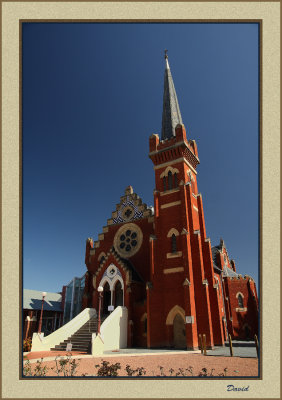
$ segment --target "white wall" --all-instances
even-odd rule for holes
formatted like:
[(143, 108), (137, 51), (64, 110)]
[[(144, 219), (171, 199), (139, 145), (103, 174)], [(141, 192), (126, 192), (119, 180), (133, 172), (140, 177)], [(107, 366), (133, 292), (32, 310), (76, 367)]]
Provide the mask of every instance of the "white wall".
[(32, 339), (32, 346), (31, 351), (47, 351), (59, 344), (75, 333), (79, 329), (91, 318), (97, 315), (96, 310), (92, 308), (86, 308), (79, 314), (74, 318), (66, 324), (46, 337), (44, 337), (44, 334), (39, 335), (38, 333), (34, 333)]
[(100, 355), (102, 351), (115, 350), (123, 348), (127, 348), (127, 331), (128, 311), (126, 307), (119, 306), (108, 316), (101, 326), (101, 337), (93, 336), (92, 349), (92, 355)]

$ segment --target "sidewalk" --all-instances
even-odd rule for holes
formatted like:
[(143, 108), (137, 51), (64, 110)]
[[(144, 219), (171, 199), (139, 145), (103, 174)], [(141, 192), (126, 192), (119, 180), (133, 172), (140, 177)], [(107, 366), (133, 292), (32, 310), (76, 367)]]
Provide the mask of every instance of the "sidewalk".
[[(200, 354), (202, 352), (199, 350), (190, 351), (184, 350), (154, 349), (139, 348), (135, 349), (129, 348), (125, 348), (127, 349), (122, 349), (109, 351), (105, 351), (102, 358), (129, 357), (144, 356), (172, 355), (174, 355)], [(42, 352), (32, 352), (24, 353), (24, 360), (22, 361), (30, 360), (30, 363), (35, 363), (42, 358), (46, 361), (53, 361), (56, 357), (67, 358), (68, 355), (71, 355), (72, 359), (95, 358), (92, 355), (84, 352), (77, 352), (73, 351), (69, 352), (63, 351), (44, 351)]]
[[(201, 354), (200, 350), (189, 351), (185, 350), (158, 349), (136, 348), (126, 348), (122, 349), (109, 351), (105, 351), (102, 357), (104, 358), (127, 357), (145, 356), (178, 355), (182, 355), (184, 356), (194, 354)], [(70, 354), (73, 359), (81, 358), (79, 359), (87, 358), (94, 358), (92, 355), (85, 352), (71, 351), (73, 352), (59, 351), (46, 351), (42, 352), (34, 352), (24, 353), (24, 360), (28, 360), (32, 363), (44, 357), (44, 361), (51, 361), (58, 357), (66, 358)], [(253, 342), (246, 342), (234, 341), (233, 352), (234, 357), (247, 358), (257, 358), (256, 348)], [(230, 357), (230, 349), (228, 345), (224, 346), (216, 347), (212, 350), (207, 350), (207, 356), (214, 357)]]

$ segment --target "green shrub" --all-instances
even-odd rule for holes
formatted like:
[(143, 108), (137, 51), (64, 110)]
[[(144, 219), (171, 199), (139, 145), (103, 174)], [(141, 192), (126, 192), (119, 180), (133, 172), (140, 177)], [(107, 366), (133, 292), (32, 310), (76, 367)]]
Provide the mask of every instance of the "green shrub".
[(28, 339), (23, 340), (23, 350), (24, 352), (28, 352), (31, 351), (32, 342), (32, 338), (30, 337), (26, 338)]

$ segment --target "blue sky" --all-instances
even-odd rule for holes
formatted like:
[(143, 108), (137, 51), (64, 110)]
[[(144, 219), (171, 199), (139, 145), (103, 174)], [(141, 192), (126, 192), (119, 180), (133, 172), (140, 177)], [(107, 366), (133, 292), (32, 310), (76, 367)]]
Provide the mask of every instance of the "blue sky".
[(181, 111), (188, 138), (197, 140), (200, 162), (198, 169), (198, 189), (202, 193), (207, 235), (216, 246), (221, 236), (224, 240), (230, 257), (235, 259), (237, 272), (251, 275), (258, 283), (259, 172), (258, 59), (258, 24), (191, 23), (173, 24), (23, 23), (23, 284), (23, 288), (57, 292), (75, 276), (82, 276), (86, 271), (84, 260), (86, 239), (91, 236), (96, 241), (127, 185), (131, 185), (146, 204), (153, 205), (154, 176), (153, 165), (148, 156), (150, 135), (161, 131), (164, 61), (164, 49), (168, 49), (169, 61)]

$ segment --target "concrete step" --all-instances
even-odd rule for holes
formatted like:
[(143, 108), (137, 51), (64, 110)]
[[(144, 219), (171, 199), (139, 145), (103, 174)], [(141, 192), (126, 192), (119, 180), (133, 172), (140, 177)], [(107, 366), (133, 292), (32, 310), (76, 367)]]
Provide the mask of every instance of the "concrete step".
[[(90, 347), (90, 345), (85, 345), (81, 346), (77, 345), (73, 345), (72, 348), (72, 350), (76, 350), (87, 351)], [(64, 349), (66, 349), (66, 344), (65, 346), (61, 345), (56, 345), (55, 348), (55, 350)]]
[[(240, 341), (232, 340), (232, 347), (255, 347), (255, 342), (253, 341)], [(229, 347), (229, 341), (227, 342), (225, 342), (225, 346), (228, 347)]]
[(86, 334), (81, 334), (78, 333), (76, 334), (68, 337), (68, 339), (79, 337), (82, 338), (92, 338), (92, 333), (88, 334), (90, 333)]
[[(61, 351), (59, 350), (65, 351), (68, 343), (72, 343), (72, 350), (75, 351), (82, 351), (89, 352), (91, 345), (92, 334), (97, 332), (98, 328), (98, 322), (97, 318), (96, 318), (89, 321), (85, 324), (72, 335), (59, 344), (50, 350), (52, 350)], [(101, 323), (103, 323), (105, 319), (106, 318), (102, 318)]]
[(82, 345), (85, 344), (90, 343), (91, 340), (82, 340), (76, 339), (74, 340), (64, 340), (66, 341), (59, 343), (62, 344), (68, 344), (66, 343), (79, 344), (77, 345), (82, 344)]

